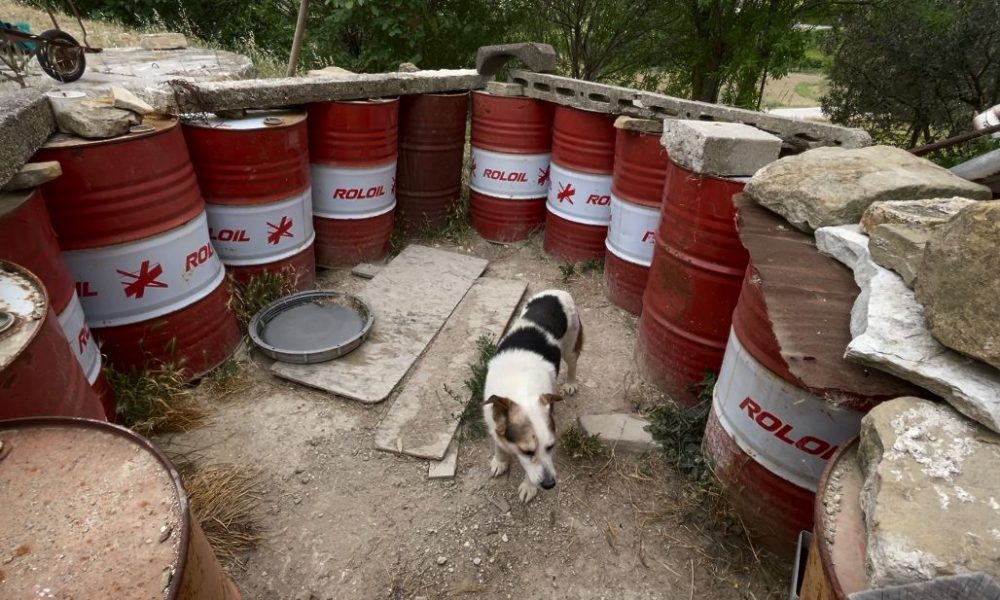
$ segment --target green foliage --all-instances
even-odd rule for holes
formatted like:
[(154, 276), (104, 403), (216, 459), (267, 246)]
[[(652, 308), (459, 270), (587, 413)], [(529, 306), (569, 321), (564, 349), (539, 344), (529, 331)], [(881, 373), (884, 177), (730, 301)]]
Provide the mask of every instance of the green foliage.
[(950, 168), (959, 164), (988, 152), (995, 150), (1000, 149), (1000, 140), (989, 137), (982, 137), (966, 143), (954, 146), (932, 154), (926, 158), (945, 168)]
[(496, 344), (491, 336), (483, 335), (478, 338), (476, 343), (479, 354), (476, 361), (470, 365), (470, 377), (465, 380), (465, 385), (472, 394), (464, 405), (463, 411), (460, 417), (460, 423), (462, 427), (463, 437), (474, 439), (483, 437), (486, 433), (486, 427), (482, 412), (482, 406), (485, 400), (484, 395), (485, 385), (489, 362), (496, 353), (497, 349)]
[(576, 269), (575, 264), (571, 263), (560, 264), (558, 267), (561, 273), (563, 283), (568, 283), (576, 273)]
[(645, 428), (662, 447), (666, 461), (681, 472), (697, 482), (707, 482), (710, 478), (710, 467), (702, 450), (702, 441), (712, 401), (712, 394), (716, 381), (716, 374), (706, 371), (705, 378), (699, 385), (698, 403), (693, 406), (662, 406), (655, 409), (649, 415), (650, 424)]
[(563, 431), (559, 436), (560, 450), (564, 451), (574, 458), (588, 460), (592, 460), (605, 454), (605, 446), (601, 440), (599, 434), (590, 434), (575, 425), (572, 425)]
[(142, 435), (171, 432), (185, 431), (198, 425), (204, 418), (204, 412), (191, 403), (185, 383), (184, 374), (179, 369), (164, 365), (156, 369), (147, 368), (128, 372), (119, 372), (110, 367), (104, 370), (115, 395), (120, 423)]
[(845, 15), (831, 44), (834, 60), (829, 72), (831, 90), (824, 100), (824, 108), (835, 122), (867, 129), (877, 141), (906, 147), (969, 131), (973, 115), (1000, 101), (1000, 54), (997, 49), (1000, 38), (1000, 4), (994, 0), (884, 0)]
[(244, 328), (248, 325), (253, 316), (268, 305), (282, 297), (295, 292), (299, 277), (293, 273), (284, 271), (263, 273), (254, 276), (246, 283), (230, 279), (231, 307)]
[(587, 274), (597, 272), (603, 272), (604, 268), (604, 264), (603, 260), (597, 259), (592, 259), (582, 263), (579, 271), (583, 274)]

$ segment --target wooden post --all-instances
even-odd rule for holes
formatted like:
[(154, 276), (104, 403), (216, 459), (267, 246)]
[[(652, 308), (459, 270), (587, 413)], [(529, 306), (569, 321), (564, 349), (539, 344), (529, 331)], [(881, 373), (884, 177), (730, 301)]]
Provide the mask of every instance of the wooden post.
[(286, 74), (289, 77), (294, 76), (296, 69), (308, 19), (309, 0), (300, 0), (300, 4), (296, 26)]

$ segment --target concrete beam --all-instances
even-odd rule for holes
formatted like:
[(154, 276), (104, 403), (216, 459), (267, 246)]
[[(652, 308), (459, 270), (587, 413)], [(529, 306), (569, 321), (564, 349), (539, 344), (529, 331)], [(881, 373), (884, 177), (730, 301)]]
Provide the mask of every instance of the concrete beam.
[(215, 112), (221, 110), (257, 108), (271, 108), (335, 100), (348, 100), (479, 89), (485, 87), (486, 79), (473, 70), (429, 70), (407, 73), (359, 74), (348, 79), (312, 78), (287, 78), (194, 83), (185, 81), (170, 81), (172, 91), (171, 108), (173, 112)]
[(0, 186), (6, 184), (21, 168), (55, 130), (55, 121), (48, 101), (42, 92), (31, 88), (0, 96)]
[(549, 44), (526, 42), (479, 47), (477, 52), (476, 61), (476, 69), (482, 76), (493, 77), (512, 59), (520, 60), (529, 70), (540, 73), (551, 73), (555, 71), (557, 55), (553, 47)]
[(750, 110), (689, 100), (616, 86), (583, 81), (552, 75), (514, 69), (510, 74), (510, 81), (523, 85), (527, 96), (588, 110), (644, 118), (669, 118), (740, 123), (755, 127), (781, 138), (783, 142), (782, 154), (795, 154), (818, 146), (840, 146), (846, 148), (857, 148), (872, 145), (871, 136), (863, 130), (788, 118)]

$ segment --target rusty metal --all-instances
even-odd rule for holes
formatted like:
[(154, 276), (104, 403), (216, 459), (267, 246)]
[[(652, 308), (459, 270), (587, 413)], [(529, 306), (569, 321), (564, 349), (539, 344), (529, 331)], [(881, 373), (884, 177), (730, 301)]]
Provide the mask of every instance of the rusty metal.
[(951, 137), (940, 141), (922, 145), (911, 148), (907, 151), (917, 156), (922, 156), (930, 153), (939, 150), (976, 139), (983, 136), (1000, 132), (1000, 124), (992, 126)]
[(468, 92), (450, 94), (426, 94), (403, 96), (400, 103), (399, 155), (397, 170), (397, 198), (401, 222), (408, 230), (435, 229), (444, 226), (461, 201), (462, 171), (469, 100)]
[[(198, 523), (191, 513), (188, 498), (177, 470), (163, 452), (148, 440), (123, 427), (89, 419), (48, 417), (44, 418), (22, 418), (0, 422), (0, 432), (9, 451), (0, 466), (9, 482), (29, 479), (37, 480), (39, 472), (58, 470), (61, 479), (63, 473), (72, 471), (83, 462), (83, 473), (120, 471), (129, 465), (107, 461), (106, 453), (94, 452), (79, 454), (73, 450), (72, 440), (85, 440), (88, 435), (94, 436), (89, 444), (110, 449), (113, 444), (125, 443), (129, 463), (134, 465), (136, 453), (147, 454), (162, 471), (162, 491), (170, 490), (168, 498), (155, 498), (148, 509), (151, 515), (158, 509), (166, 511), (167, 520), (177, 519), (177, 526), (160, 525), (163, 521), (148, 521), (145, 530), (159, 528), (159, 543), (175, 543), (174, 558), (162, 573), (157, 572), (155, 578), (136, 584), (159, 591), (168, 600), (240, 600), (241, 596), (233, 581), (226, 575)], [(46, 578), (52, 562), (24, 570), (39, 583), (28, 582), (29, 587), (45, 583), (57, 597), (120, 590), (124, 582), (103, 577), (104, 569), (84, 569), (71, 578)], [(38, 546), (77, 541), (83, 545), (91, 543), (87, 530), (66, 523), (57, 536), (47, 540), (32, 535), (35, 554), (48, 550)], [(150, 543), (139, 524), (129, 523), (128, 527), (136, 532), (129, 546), (135, 549), (129, 556), (142, 560), (142, 548)], [(45, 506), (59, 505), (75, 495), (52, 493), (46, 499)], [(25, 523), (4, 523), (3, 530), (10, 536), (18, 536)], [(22, 494), (2, 499), (5, 506), (28, 502), (31, 497)], [(64, 443), (31, 443), (41, 436), (64, 436)], [(9, 586), (16, 572), (16, 562), (5, 568)], [(82, 481), (79, 487), (86, 489), (96, 484)], [(33, 448), (32, 452), (18, 452), (21, 446)], [(111, 506), (111, 513), (128, 508)], [(115, 544), (125, 543), (119, 538)]]

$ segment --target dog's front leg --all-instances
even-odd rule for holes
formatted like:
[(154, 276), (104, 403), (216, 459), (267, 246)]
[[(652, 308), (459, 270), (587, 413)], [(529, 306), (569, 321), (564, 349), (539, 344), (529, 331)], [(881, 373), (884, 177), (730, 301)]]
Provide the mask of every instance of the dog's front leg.
[(508, 471), (510, 462), (510, 457), (508, 453), (500, 447), (500, 446), (494, 439), (494, 454), (491, 460), (490, 467), (491, 473), (493, 477), (498, 477)]
[(522, 503), (526, 504), (532, 500), (538, 493), (538, 487), (530, 481), (527, 475), (519, 487), (519, 496)]

